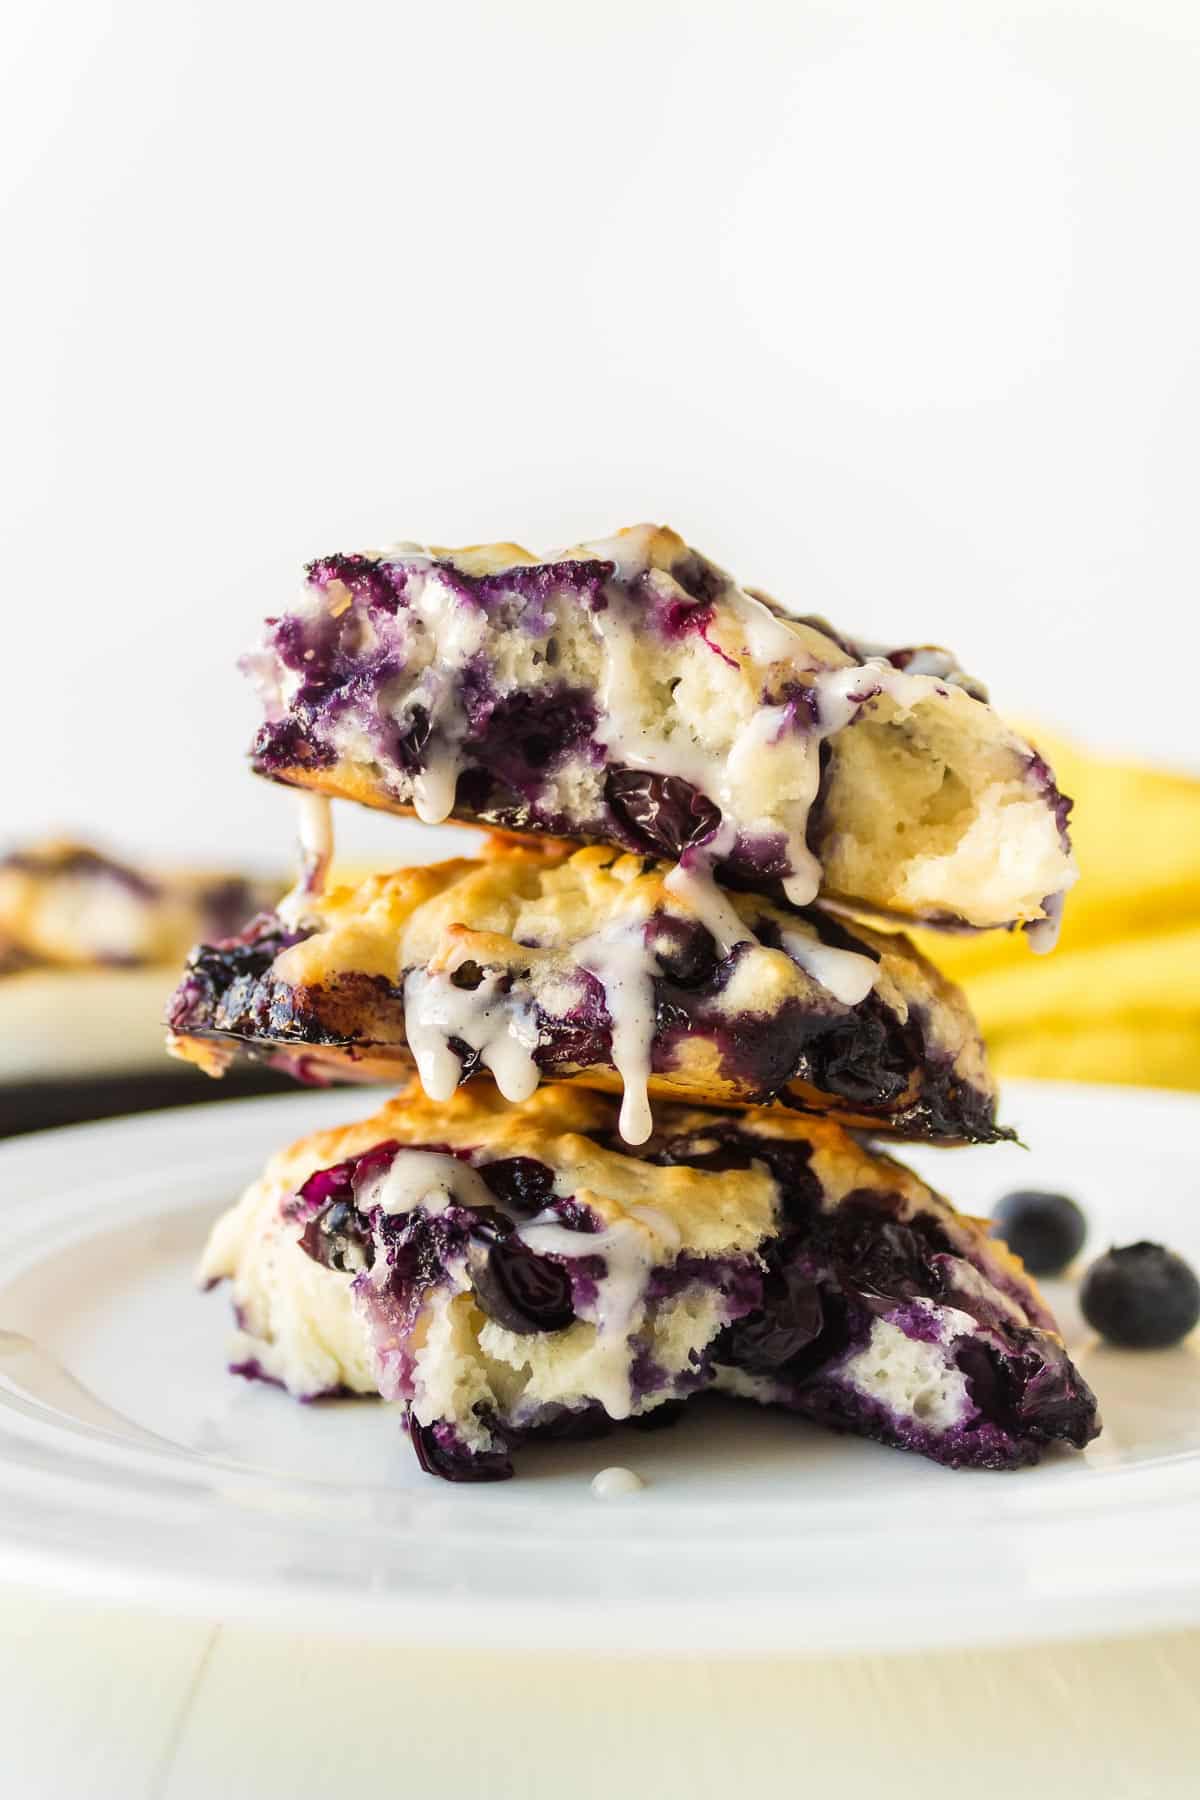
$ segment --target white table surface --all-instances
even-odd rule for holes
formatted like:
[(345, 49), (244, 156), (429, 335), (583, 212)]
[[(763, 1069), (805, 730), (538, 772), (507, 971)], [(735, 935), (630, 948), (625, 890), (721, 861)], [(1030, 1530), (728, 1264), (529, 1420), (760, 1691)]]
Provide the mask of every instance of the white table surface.
[(1200, 1777), (1200, 1631), (1042, 1647), (888, 1658), (655, 1661), (418, 1652), (101, 1610), (22, 1590), (0, 1589), (0, 1793), (18, 1800), (290, 1800), (357, 1793), (587, 1800), (619, 1794), (728, 1800), (731, 1794), (813, 1793), (929, 1800), (931, 1783), (984, 1800), (1031, 1792), (1066, 1800), (1193, 1800)]

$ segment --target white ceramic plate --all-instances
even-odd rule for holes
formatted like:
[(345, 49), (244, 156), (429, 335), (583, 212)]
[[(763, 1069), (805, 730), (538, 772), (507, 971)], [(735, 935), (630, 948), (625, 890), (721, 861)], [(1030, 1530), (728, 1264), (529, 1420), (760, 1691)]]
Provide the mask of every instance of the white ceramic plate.
[[(194, 1292), (190, 1274), (209, 1222), (276, 1146), (305, 1131), (370, 1111), (375, 1097), (360, 1090), (234, 1103), (25, 1138), (0, 1149), (0, 1575), (164, 1609), (447, 1645), (678, 1652), (889, 1649), (1002, 1641), (1200, 1621), (1200, 1356), (1195, 1345), (1141, 1356), (1103, 1348), (1081, 1327), (1068, 1284), (1049, 1286), (1073, 1351), (1100, 1398), (1107, 1430), (1084, 1457), (1061, 1454), (1022, 1474), (957, 1473), (733, 1403), (701, 1403), (674, 1431), (527, 1450), (511, 1484), (448, 1487), (420, 1474), (393, 1415), (370, 1402), (301, 1406), (279, 1391), (225, 1374), (226, 1301)], [(1163, 1239), (1200, 1263), (1200, 1104), (1181, 1096), (1027, 1084), (1010, 1090), (1007, 1109), (1033, 1149), (913, 1153), (911, 1160), (967, 1210), (982, 1212), (1011, 1185), (1059, 1186), (1077, 1194), (1091, 1217), (1090, 1252), (1141, 1236)], [(615, 1462), (635, 1466), (648, 1483), (637, 1497), (601, 1503), (589, 1492), (592, 1473)]]

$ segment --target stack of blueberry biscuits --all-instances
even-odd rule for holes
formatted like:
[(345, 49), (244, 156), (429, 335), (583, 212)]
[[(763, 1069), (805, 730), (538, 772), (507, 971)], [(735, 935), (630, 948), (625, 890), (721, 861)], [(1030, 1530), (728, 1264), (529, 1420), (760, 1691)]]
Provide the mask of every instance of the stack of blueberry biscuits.
[[(940, 648), (869, 646), (744, 588), (668, 530), (645, 525), (540, 561), (511, 543), (455, 552), (407, 544), (313, 563), (298, 607), (272, 619), (248, 665), (265, 707), (251, 757), (258, 772), (302, 791), (302, 874), (278, 908), (193, 951), (168, 1011), (172, 1048), (216, 1075), (247, 1057), (287, 1067), (301, 1080), (388, 1080), (400, 1091), (371, 1119), (307, 1138), (280, 1153), (211, 1235), (202, 1273), (234, 1284), (238, 1368), (300, 1395), (374, 1394), (396, 1404), (423, 1469), (451, 1481), (504, 1479), (527, 1440), (668, 1424), (707, 1389), (760, 1402), (958, 1467), (1006, 1468), (1034, 1462), (1051, 1443), (1082, 1448), (1099, 1430), (1095, 1404), (1031, 1278), (1002, 1244), (866, 1140), (988, 1144), (1005, 1138), (983, 1049), (964, 997), (901, 935), (904, 922), (1025, 931), (1035, 951), (1050, 948), (1073, 873), (1065, 801), (1040, 755), (998, 719), (981, 688)], [(480, 854), (330, 887), (330, 798), (491, 829)]]

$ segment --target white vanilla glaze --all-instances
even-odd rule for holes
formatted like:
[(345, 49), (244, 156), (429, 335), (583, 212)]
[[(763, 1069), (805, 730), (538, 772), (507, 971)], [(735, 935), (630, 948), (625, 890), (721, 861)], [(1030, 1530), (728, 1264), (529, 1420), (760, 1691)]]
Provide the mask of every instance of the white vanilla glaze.
[(639, 1220), (642, 1224), (655, 1233), (664, 1246), (673, 1252), (678, 1252), (682, 1246), (682, 1234), (676, 1222), (658, 1208), (643, 1204), (632, 1205), (628, 1210), (630, 1216)]
[(420, 650), (424, 665), (421, 673), (396, 710), (397, 719), (419, 706), (427, 713), (430, 729), (424, 766), (411, 777), (412, 803), (419, 820), (430, 825), (445, 822), (453, 809), (462, 761), (461, 744), (467, 723), (457, 696), (460, 672), (483, 647), (489, 626), (483, 608), (465, 603), (461, 594), (434, 563), (432, 551), (420, 546), (398, 545), (377, 554), (376, 560), (402, 560), (410, 577), (406, 618), (411, 631), (410, 655)]
[[(366, 1213), (379, 1206), (386, 1215), (403, 1214), (421, 1205), (429, 1212), (441, 1211), (449, 1203), (468, 1207), (493, 1206), (493, 1197), (478, 1172), (463, 1159), (444, 1153), (413, 1149), (400, 1149), (387, 1169), (356, 1193), (355, 1203), (359, 1211)], [(376, 1265), (384, 1277), (390, 1272), (385, 1258), (377, 1258)]]
[(425, 767), (412, 777), (414, 811), (424, 824), (441, 824), (450, 816), (455, 800), (458, 776), (461, 768), (461, 757), (456, 748), (444, 739), (429, 743)]
[(880, 966), (870, 957), (823, 944), (819, 940), (796, 931), (783, 931), (780, 936), (783, 947), (794, 962), (844, 1005), (858, 1006), (874, 988)]
[(1060, 934), (1065, 904), (1066, 892), (1064, 890), (1047, 897), (1043, 903), (1045, 916), (1024, 926), (1025, 935), (1030, 948), (1036, 955), (1050, 954), (1057, 946)]
[[(724, 757), (716, 758), (681, 728), (664, 737), (647, 729), (638, 710), (638, 666), (645, 653), (630, 619), (616, 605), (589, 615), (604, 652), (597, 737), (613, 762), (656, 773), (680, 776), (718, 805), (723, 818), (719, 833), (706, 847), (715, 862), (732, 850), (740, 832), (783, 833), (791, 872), (782, 885), (788, 898), (797, 905), (810, 904), (819, 890), (822, 869), (806, 843), (809, 813), (820, 789), (820, 743), (849, 725), (865, 703), (883, 693), (905, 707), (916, 704), (938, 689), (936, 677), (897, 671), (882, 657), (844, 668), (799, 668), (815, 699), (816, 719), (800, 725), (785, 705), (759, 705), (737, 732)], [(725, 598), (736, 605), (751, 656), (764, 663), (803, 662), (804, 648), (797, 634), (759, 602), (735, 589)], [(779, 778), (765, 796), (762, 772), (764, 757), (776, 764)]]
[[(424, 1089), (432, 1100), (448, 1101), (462, 1078), (462, 1061), (449, 1041), (456, 1038), (478, 1052), (505, 1098), (520, 1102), (533, 1093), (541, 1077), (534, 1055), (540, 1038), (532, 998), (519, 982), (502, 991), (503, 974), (492, 971), (472, 989), (457, 987), (448, 971), (416, 968), (404, 980), (405, 1032)], [(571, 951), (576, 966), (601, 982), (610, 1023), (612, 1064), (621, 1078), (623, 1092), (619, 1120), (621, 1136), (631, 1144), (645, 1143), (653, 1128), (649, 1091), (656, 1024), (654, 984), (662, 969), (647, 918), (629, 913), (580, 941)], [(666, 881), (667, 888), (711, 932), (723, 956), (740, 943), (757, 943), (753, 933), (714, 882), (706, 855), (690, 852), (686, 863), (676, 867)], [(815, 937), (794, 930), (783, 934), (782, 947), (792, 960), (842, 1004), (855, 1006), (872, 990), (879, 966), (869, 957), (825, 946)]]
[[(786, 811), (785, 830), (788, 857), (793, 873), (782, 883), (787, 898), (799, 906), (812, 903), (820, 888), (821, 866), (808, 847), (806, 839), (809, 815), (820, 786), (820, 745), (825, 739), (848, 725), (866, 701), (882, 690), (884, 683), (877, 670), (895, 674), (883, 663), (814, 673), (810, 683), (816, 694), (816, 720), (803, 735), (803, 786)], [(749, 729), (782, 709), (763, 708)], [(778, 730), (771, 742), (778, 743), (780, 734)], [(740, 751), (736, 745), (730, 763)]]
[(490, 972), (474, 990), (457, 987), (448, 973), (414, 969), (404, 982), (405, 1033), (424, 1088), (431, 1099), (444, 1102), (453, 1095), (461, 1079), (462, 1062), (448, 1041), (456, 1037), (478, 1052), (505, 1099), (517, 1102), (530, 1098), (541, 1078), (533, 1055), (538, 1043), (538, 1028), (530, 1000), (518, 992), (500, 993), (501, 973)]
[(331, 801), (327, 796), (310, 792), (299, 795), (300, 811), (299, 837), (302, 859), (302, 876), (307, 892), (322, 893), (334, 850)]
[(635, 1403), (630, 1383), (631, 1341), (644, 1318), (646, 1281), (651, 1269), (678, 1250), (682, 1240), (677, 1226), (652, 1207), (629, 1207), (627, 1215), (595, 1234), (582, 1234), (565, 1226), (554, 1212), (548, 1211), (516, 1229), (521, 1241), (534, 1253), (572, 1259), (595, 1256), (603, 1257), (607, 1271), (598, 1281), (593, 1321), (599, 1346), (609, 1353), (601, 1358), (606, 1373), (595, 1373), (595, 1394), (612, 1418), (628, 1418)]
[(707, 849), (702, 852), (692, 852), (672, 869), (664, 883), (665, 888), (688, 907), (713, 937), (722, 956), (726, 956), (739, 944), (756, 942), (754, 934), (716, 884), (712, 874), (712, 853)]
[(323, 893), (334, 851), (331, 801), (327, 796), (302, 789), (297, 795), (299, 864), (297, 882), (278, 904), (277, 914), (286, 925), (294, 927), (302, 922), (309, 902)]
[[(938, 647), (926, 646), (914, 650), (905, 664), (904, 673), (913, 676), (927, 676), (942, 680), (949, 680), (962, 674), (950, 653)], [(886, 650), (879, 654), (886, 656)]]
[[(927, 645), (907, 649), (907, 659), (901, 672), (907, 675), (933, 677), (939, 681), (960, 684), (971, 680), (958, 666), (953, 654), (939, 646)], [(848, 644), (848, 648), (864, 661), (882, 661), (890, 664), (891, 657), (896, 653), (894, 647), (859, 638)]]
[(735, 592), (740, 625), (743, 630), (745, 651), (757, 662), (768, 663), (795, 660), (802, 645), (795, 627), (772, 611), (763, 601), (745, 590), (739, 590), (730, 582)]
[(652, 1117), (648, 1094), (655, 1015), (653, 979), (658, 972), (657, 956), (645, 941), (645, 921), (621, 921), (583, 940), (575, 949), (575, 960), (581, 968), (597, 977), (604, 989), (611, 1029), (612, 1061), (624, 1084), (618, 1125), (625, 1142), (643, 1144), (652, 1132)]
[(593, 1496), (602, 1500), (607, 1500), (627, 1497), (643, 1490), (645, 1482), (635, 1471), (623, 1466), (613, 1466), (598, 1472), (593, 1478), (590, 1485)]

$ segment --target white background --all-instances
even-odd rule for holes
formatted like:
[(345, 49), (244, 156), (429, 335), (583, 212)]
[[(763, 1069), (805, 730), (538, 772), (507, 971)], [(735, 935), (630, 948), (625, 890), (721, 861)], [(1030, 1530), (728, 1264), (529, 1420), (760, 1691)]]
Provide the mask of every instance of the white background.
[[(291, 810), (241, 763), (255, 710), (232, 665), (262, 615), (286, 605), (306, 557), (411, 536), (452, 543), (508, 536), (545, 549), (648, 516), (669, 521), (744, 579), (877, 638), (948, 640), (1008, 708), (1183, 764), (1200, 762), (1195, 712), (1200, 275), (1200, 8), (1186, 0), (956, 0), (944, 5), (643, 0), (289, 4), (9, 0), (0, 14), (0, 578), (3, 584), (2, 835), (73, 825), (138, 850), (269, 860), (287, 851)], [(351, 842), (397, 841), (395, 822), (345, 818)]]

